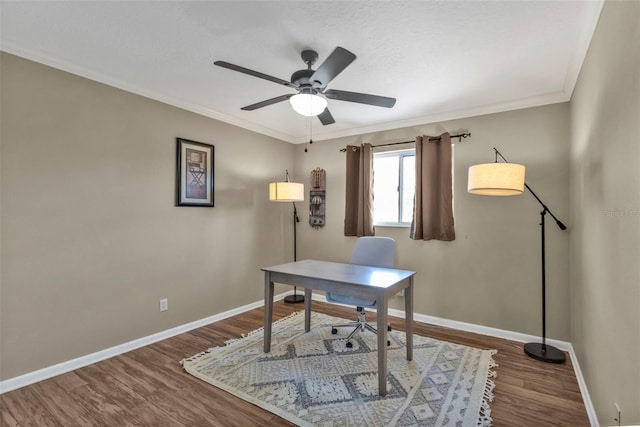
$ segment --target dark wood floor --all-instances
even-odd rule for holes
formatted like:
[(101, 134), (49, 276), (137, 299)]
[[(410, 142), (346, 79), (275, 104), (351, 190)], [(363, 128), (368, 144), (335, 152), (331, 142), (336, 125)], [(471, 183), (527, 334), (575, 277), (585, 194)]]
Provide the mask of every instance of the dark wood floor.
[[(263, 309), (256, 309), (110, 359), (1, 395), (0, 406), (3, 426), (255, 426), (292, 425), (285, 420), (216, 388), (184, 372), (178, 361), (211, 347), (224, 345), (225, 341), (261, 327), (263, 323)], [(536, 361), (524, 355), (520, 343), (415, 322), (414, 329), (417, 334), (485, 349), (496, 348), (498, 352), (493, 359), (498, 363), (494, 401), (491, 405), (494, 426), (590, 426), (570, 360), (560, 366)], [(354, 319), (354, 310), (313, 301), (314, 311)], [(281, 318), (304, 307), (300, 305), (288, 305), (280, 301), (274, 305), (274, 318)], [(403, 319), (392, 318), (392, 327), (403, 330)]]

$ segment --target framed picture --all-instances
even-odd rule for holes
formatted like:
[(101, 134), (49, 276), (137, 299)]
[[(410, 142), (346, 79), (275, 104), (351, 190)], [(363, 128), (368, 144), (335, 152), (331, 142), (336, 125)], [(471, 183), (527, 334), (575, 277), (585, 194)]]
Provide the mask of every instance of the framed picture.
[(177, 162), (176, 185), (176, 206), (191, 206), (214, 207), (214, 146), (181, 138), (177, 138)]

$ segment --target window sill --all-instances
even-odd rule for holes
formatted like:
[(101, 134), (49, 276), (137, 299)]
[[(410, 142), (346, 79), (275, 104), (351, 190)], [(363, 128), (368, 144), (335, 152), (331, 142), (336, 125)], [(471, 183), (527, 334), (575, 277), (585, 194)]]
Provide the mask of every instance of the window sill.
[(381, 223), (379, 224), (374, 224), (374, 227), (380, 227), (399, 228), (410, 228), (411, 226), (411, 224), (396, 223)]

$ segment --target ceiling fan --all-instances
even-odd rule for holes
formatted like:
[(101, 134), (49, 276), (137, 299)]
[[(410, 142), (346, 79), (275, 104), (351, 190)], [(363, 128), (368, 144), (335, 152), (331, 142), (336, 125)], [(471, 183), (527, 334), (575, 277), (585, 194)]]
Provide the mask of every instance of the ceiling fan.
[(307, 65), (307, 69), (298, 70), (292, 74), (290, 81), (285, 80), (223, 61), (215, 61), (213, 64), (232, 70), (274, 82), (297, 90), (297, 94), (286, 94), (240, 108), (246, 111), (250, 111), (284, 101), (289, 99), (295, 111), (306, 116), (317, 116), (323, 125), (335, 123), (334, 119), (327, 107), (327, 102), (325, 98), (389, 108), (394, 106), (396, 99), (388, 97), (330, 89), (326, 89), (327, 85), (350, 64), (356, 59), (356, 55), (341, 47), (336, 47), (329, 57), (315, 70), (311, 68), (318, 58), (317, 52), (311, 49), (306, 49), (301, 52), (301, 58)]

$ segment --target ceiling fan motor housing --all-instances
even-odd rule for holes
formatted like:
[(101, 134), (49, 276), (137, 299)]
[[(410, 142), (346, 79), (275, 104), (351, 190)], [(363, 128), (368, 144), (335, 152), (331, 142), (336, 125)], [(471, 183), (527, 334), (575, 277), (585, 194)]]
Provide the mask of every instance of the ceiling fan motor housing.
[(300, 88), (311, 87), (312, 83), (310, 81), (310, 77), (316, 72), (311, 69), (305, 69), (303, 70), (299, 70), (295, 72), (291, 76), (291, 83), (299, 86)]
[(315, 50), (309, 49), (304, 49), (301, 53), (302, 60), (307, 64), (308, 68), (304, 70), (299, 70), (293, 73), (291, 77), (291, 82), (299, 87), (299, 93), (311, 93), (315, 94), (318, 92), (316, 88), (324, 89), (322, 82), (315, 81), (315, 82), (310, 81), (310, 77), (314, 75), (315, 70), (312, 70), (312, 65), (318, 60), (318, 54)]

